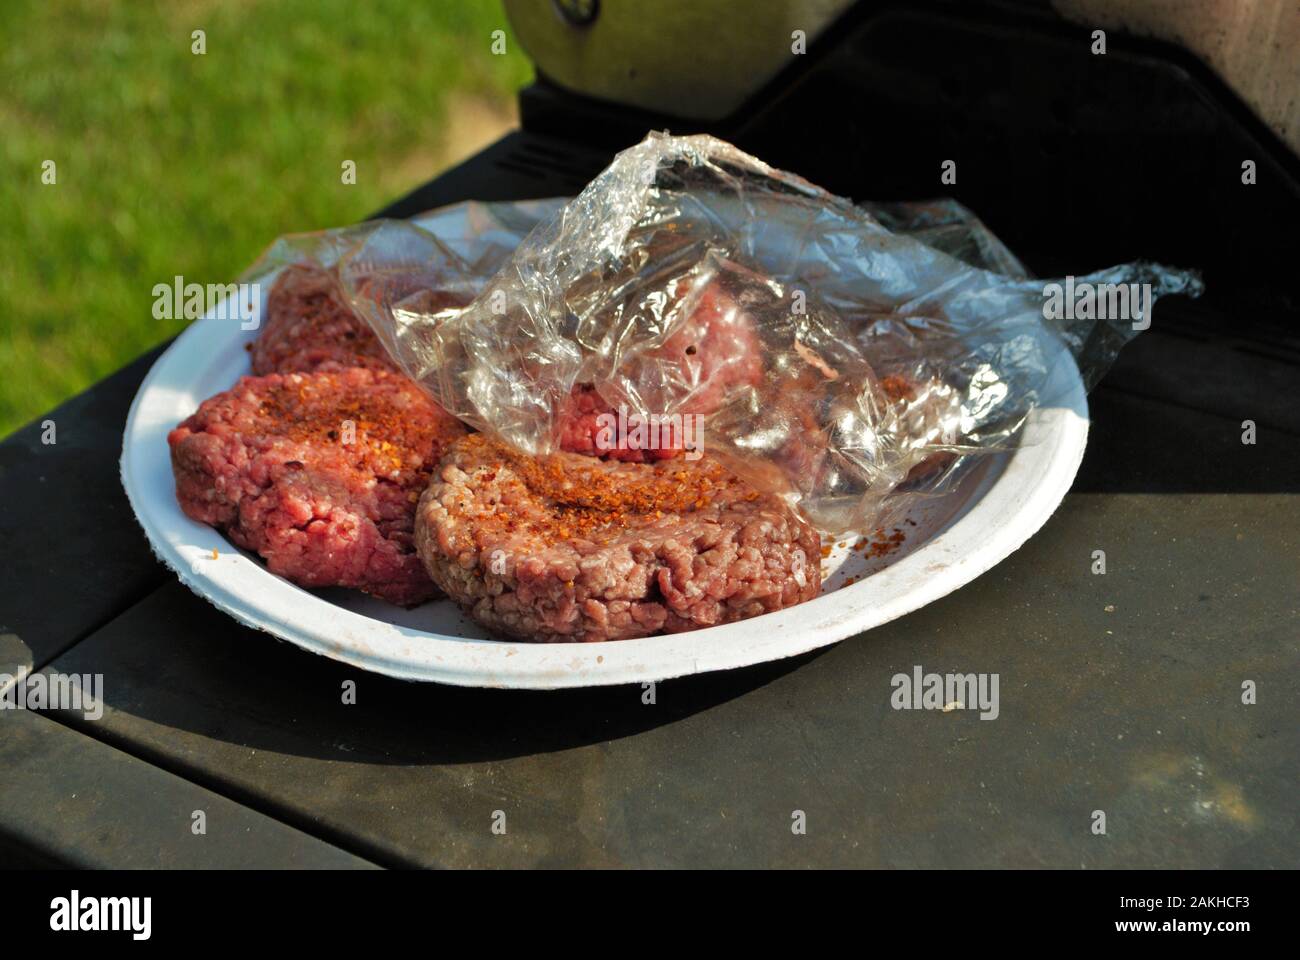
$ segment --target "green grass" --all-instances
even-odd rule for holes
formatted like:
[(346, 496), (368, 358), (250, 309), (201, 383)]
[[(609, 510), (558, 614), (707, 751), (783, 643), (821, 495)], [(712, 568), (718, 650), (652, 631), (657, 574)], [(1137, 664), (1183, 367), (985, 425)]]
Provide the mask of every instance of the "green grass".
[[(152, 318), (152, 286), (178, 275), (203, 284), (230, 280), (279, 234), (353, 223), (438, 172), (446, 152), (449, 101), (505, 104), (531, 76), (531, 67), (518, 50), (497, 0), (251, 0), (144, 2), (4, 0), (0, 7), (0, 287), (0, 437), (177, 332), (185, 323)], [(491, 54), (491, 32), (507, 30), (508, 54)], [(342, 161), (356, 161), (357, 184), (340, 183)], [(191, 32), (206, 31), (206, 55), (191, 53)], [(57, 185), (41, 184), (42, 163), (57, 164)]]

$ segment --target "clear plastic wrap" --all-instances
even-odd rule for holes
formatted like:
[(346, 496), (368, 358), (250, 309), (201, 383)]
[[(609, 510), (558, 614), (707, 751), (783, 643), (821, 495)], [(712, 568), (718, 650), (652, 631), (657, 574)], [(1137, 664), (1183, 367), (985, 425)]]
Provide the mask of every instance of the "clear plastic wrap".
[[(471, 425), (534, 454), (566, 449), (632, 459), (681, 453), (714, 455), (761, 487), (786, 495), (826, 532), (874, 529), (913, 499), (949, 491), (972, 454), (1004, 449), (1017, 439), (1032, 408), (1050, 402), (1056, 364), (1075, 362), (1088, 388), (1102, 376), (1122, 346), (1150, 321), (1150, 303), (1163, 294), (1200, 292), (1194, 273), (1135, 263), (1060, 282), (1030, 279), (1016, 257), (972, 215), (954, 202), (854, 205), (710, 137), (654, 135), (623, 153), (575, 199), (527, 205), (463, 205), (415, 222), (380, 222), (281, 243), (252, 271), (255, 277), (304, 255), (335, 269), (341, 287), (404, 368), (444, 407)], [(646, 443), (645, 423), (662, 424), (669, 442)], [(466, 308), (447, 308), (439, 290), (473, 299)], [(1092, 307), (1073, 308), (1079, 290), (1093, 290)]]

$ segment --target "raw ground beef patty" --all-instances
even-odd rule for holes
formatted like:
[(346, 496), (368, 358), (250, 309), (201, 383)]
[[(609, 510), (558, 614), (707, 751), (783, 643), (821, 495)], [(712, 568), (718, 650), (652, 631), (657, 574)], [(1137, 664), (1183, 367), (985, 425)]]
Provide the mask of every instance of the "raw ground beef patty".
[[(690, 315), (666, 341), (640, 360), (646, 382), (655, 383), (665, 370), (671, 370), (676, 392), (689, 394), (673, 413), (706, 415), (718, 409), (729, 389), (742, 384), (757, 385), (763, 377), (762, 347), (749, 315), (719, 281), (710, 281), (701, 291)], [(643, 446), (633, 438), (618, 432), (602, 431), (602, 416), (616, 412), (592, 384), (580, 383), (573, 388), (567, 408), (561, 412), (560, 449), (608, 459), (636, 462), (674, 458), (683, 452), (682, 438), (674, 433), (672, 442)], [(646, 411), (661, 414), (669, 411)]]
[[(287, 266), (277, 278), (268, 297), (263, 328), (249, 349), (254, 374), (302, 372), (353, 366), (394, 371), (399, 369), (366, 321), (354, 312), (345, 299), (332, 273), (315, 265), (304, 263)], [(446, 290), (421, 290), (413, 306), (430, 313), (466, 305), (466, 298)]]
[(257, 375), (276, 373), (311, 372), (328, 363), (388, 370), (397, 370), (382, 345), (365, 320), (355, 314), (344, 299), (330, 271), (309, 264), (296, 264), (285, 268), (276, 279), (267, 300), (264, 327), (250, 347), (253, 372)]
[(224, 530), (234, 543), (262, 555), (271, 571), (305, 587), (342, 586), (356, 588), (398, 604), (415, 605), (438, 594), (414, 552), (413, 527), (417, 499), (449, 443), (466, 432), (461, 424), (434, 404), (407, 378), (381, 370), (354, 367), (313, 373), (244, 377), (234, 388), (210, 399), (168, 435), (178, 499), (186, 515)]
[(434, 581), (483, 625), (522, 640), (547, 642), (622, 639), (700, 628), (759, 615), (812, 599), (820, 590), (820, 539), (816, 531), (778, 498), (755, 491), (713, 460), (662, 460), (651, 464), (603, 461), (567, 452), (534, 459), (479, 435), (469, 435), (452, 444), (419, 504), (416, 522), (416, 547)]

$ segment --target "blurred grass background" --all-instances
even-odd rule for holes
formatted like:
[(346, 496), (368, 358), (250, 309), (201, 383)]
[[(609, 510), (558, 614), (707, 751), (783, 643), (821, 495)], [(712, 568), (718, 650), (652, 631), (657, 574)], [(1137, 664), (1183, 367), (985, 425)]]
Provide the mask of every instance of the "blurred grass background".
[[(516, 45), (498, 0), (1, 0), (0, 10), (0, 269), (0, 437), (177, 332), (185, 323), (152, 318), (152, 286), (176, 276), (201, 284), (231, 281), (277, 235), (355, 222), (493, 140), (514, 122), (514, 93), (531, 79), (531, 67)], [(343, 160), (356, 161), (356, 185), (340, 183)], [(506, 30), (507, 54), (492, 54), (491, 33)], [(191, 53), (192, 31), (206, 32), (206, 55)], [(42, 163), (57, 164), (57, 185), (41, 184)]]

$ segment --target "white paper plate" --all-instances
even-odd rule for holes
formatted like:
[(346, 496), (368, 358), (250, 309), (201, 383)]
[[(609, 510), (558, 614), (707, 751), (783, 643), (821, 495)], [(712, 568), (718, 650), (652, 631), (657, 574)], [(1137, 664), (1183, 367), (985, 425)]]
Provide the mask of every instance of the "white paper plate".
[(1016, 451), (988, 456), (954, 494), (930, 502), (910, 515), (901, 548), (872, 560), (853, 550), (853, 538), (842, 539), (825, 561), (826, 581), (822, 596), (802, 605), (750, 620), (681, 634), (603, 643), (532, 644), (494, 640), (445, 599), (408, 611), (344, 589), (308, 592), (269, 572), (256, 558), (237, 549), (218, 532), (187, 518), (176, 503), (166, 435), (206, 398), (229, 387), (250, 369), (245, 344), (257, 334), (218, 314), (195, 321), (159, 359), (144, 380), (129, 412), (120, 470), (129, 501), (155, 552), (189, 588), (241, 622), (323, 655), (390, 676), (460, 685), (544, 689), (640, 682), (737, 667), (783, 658), (825, 646), (883, 624), (958, 589), (1008, 556), (1044, 524), (1071, 485), (1084, 451), (1088, 425), (1085, 392), (1074, 362), (1061, 346), (1043, 405), (1034, 412)]

